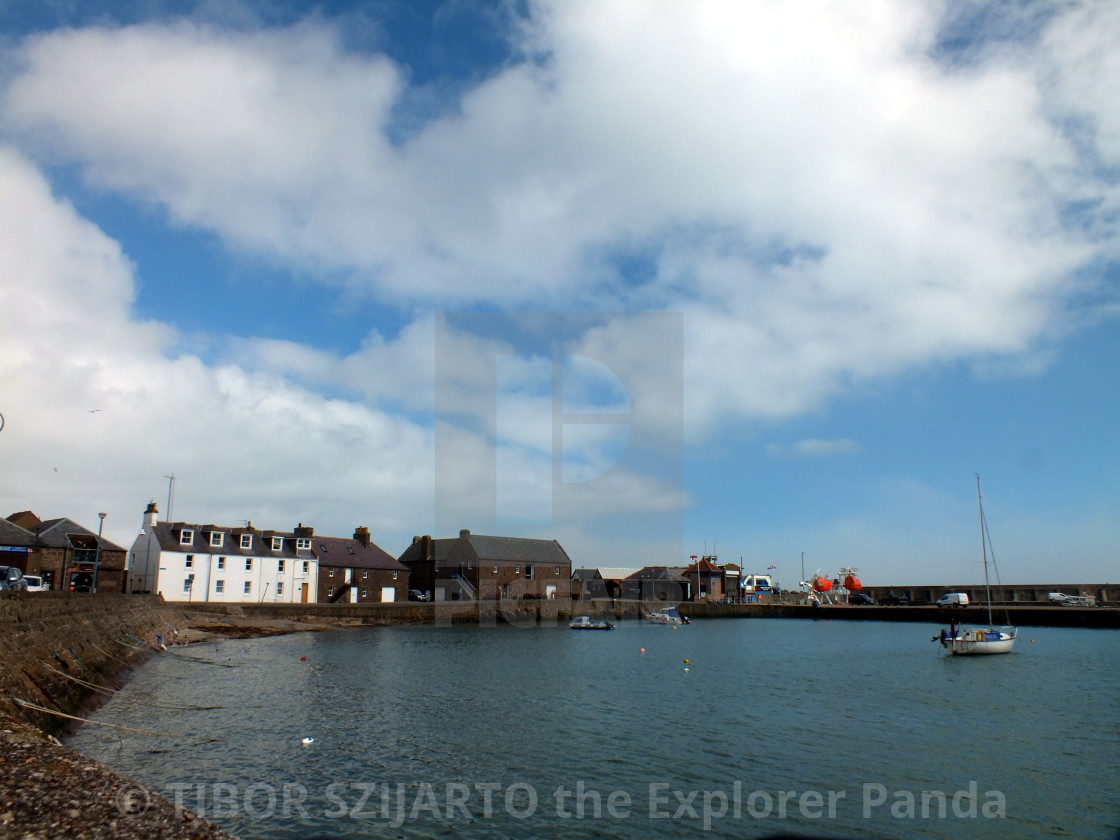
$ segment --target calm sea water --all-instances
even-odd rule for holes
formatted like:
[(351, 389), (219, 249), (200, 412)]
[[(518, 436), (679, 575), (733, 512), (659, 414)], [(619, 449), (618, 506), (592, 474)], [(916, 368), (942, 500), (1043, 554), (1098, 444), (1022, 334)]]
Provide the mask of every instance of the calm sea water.
[[(1115, 838), (1120, 824), (1120, 632), (1025, 627), (1014, 655), (971, 658), (947, 657), (928, 641), (935, 626), (852, 621), (706, 620), (678, 629), (623, 622), (614, 632), (572, 632), (563, 627), (370, 628), (198, 645), (175, 651), (234, 667), (156, 658), (95, 717), (113, 724), (172, 733), (161, 737), (86, 725), (70, 744), (244, 838), (524, 838), (760, 837), (785, 832), (827, 837), (896, 838)], [(138, 793), (126, 805), (143, 807)]]

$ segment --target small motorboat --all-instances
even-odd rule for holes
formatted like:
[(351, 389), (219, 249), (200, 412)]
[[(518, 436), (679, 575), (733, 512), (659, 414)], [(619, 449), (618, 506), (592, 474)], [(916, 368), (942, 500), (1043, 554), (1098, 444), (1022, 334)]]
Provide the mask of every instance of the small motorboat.
[(606, 620), (600, 619), (593, 619), (586, 615), (582, 615), (574, 618), (569, 624), (569, 628), (575, 630), (610, 630), (614, 629), (614, 625)]
[(667, 607), (655, 612), (646, 614), (646, 621), (655, 624), (677, 625), (690, 624), (691, 620), (680, 614), (676, 607)]

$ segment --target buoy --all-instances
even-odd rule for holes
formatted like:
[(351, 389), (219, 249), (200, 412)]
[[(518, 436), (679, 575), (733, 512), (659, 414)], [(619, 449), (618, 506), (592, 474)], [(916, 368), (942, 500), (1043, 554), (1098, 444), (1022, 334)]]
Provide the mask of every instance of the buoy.
[(301, 659), (301, 661), (306, 661), (306, 656), (302, 656)]
[(304, 745), (308, 745), (312, 743), (313, 743), (314, 739), (311, 737), (306, 737), (302, 739), (301, 743)]
[(639, 650), (640, 653), (644, 654), (645, 652), (645, 648), (643, 647), (642, 646)]
[(686, 658), (682, 661), (686, 664), (690, 664), (690, 660), (687, 658)]
[(684, 670), (685, 673), (689, 673), (690, 671), (690, 669), (686, 667)]

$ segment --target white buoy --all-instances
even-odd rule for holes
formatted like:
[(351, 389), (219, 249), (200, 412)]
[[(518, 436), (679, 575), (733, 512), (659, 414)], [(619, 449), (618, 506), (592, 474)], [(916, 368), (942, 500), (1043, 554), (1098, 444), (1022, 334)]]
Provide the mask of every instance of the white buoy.
[(304, 745), (310, 745), (315, 740), (311, 737), (306, 737), (302, 739), (301, 743)]

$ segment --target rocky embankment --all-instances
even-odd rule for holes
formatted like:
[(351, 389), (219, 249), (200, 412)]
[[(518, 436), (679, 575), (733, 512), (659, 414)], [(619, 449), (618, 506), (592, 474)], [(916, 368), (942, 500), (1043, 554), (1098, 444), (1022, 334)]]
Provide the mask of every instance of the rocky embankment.
[(159, 596), (89, 595), (0, 592), (0, 837), (42, 840), (62, 838), (170, 838), (205, 840), (233, 837), (138, 784), (61, 745), (55, 737), (99, 706), (160, 643), (169, 647), (217, 636), (243, 638), (322, 628), (323, 624), (192, 613), (183, 607), (168, 605)]

